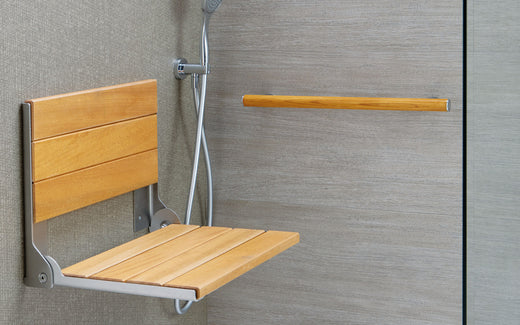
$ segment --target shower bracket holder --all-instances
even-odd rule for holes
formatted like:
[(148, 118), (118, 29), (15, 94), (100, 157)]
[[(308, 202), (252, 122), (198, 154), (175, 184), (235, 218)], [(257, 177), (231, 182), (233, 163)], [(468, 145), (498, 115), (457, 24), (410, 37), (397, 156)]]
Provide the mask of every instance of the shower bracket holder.
[(188, 75), (197, 74), (199, 75), (204, 74), (209, 74), (210, 70), (209, 65), (193, 64), (189, 64), (187, 60), (181, 57), (174, 60), (173, 65), (175, 78), (179, 80), (185, 79)]

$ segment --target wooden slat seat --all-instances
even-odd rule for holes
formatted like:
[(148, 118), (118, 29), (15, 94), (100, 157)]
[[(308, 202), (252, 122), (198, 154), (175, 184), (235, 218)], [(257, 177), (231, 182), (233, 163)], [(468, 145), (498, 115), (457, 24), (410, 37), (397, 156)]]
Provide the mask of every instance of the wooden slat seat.
[(62, 271), (65, 276), (172, 287), (195, 290), (197, 299), (203, 298), (204, 296), (295, 244), (299, 241), (299, 233), (290, 232), (268, 231), (245, 229), (235, 229), (220, 227), (202, 227), (186, 225), (171, 225), (141, 237), (64, 269)]
[[(126, 193), (134, 191), (134, 218), (143, 219), (141, 213), (150, 220), (162, 211), (171, 211), (162, 205), (158, 211), (154, 208), (159, 200), (156, 190), (158, 179), (157, 102), (157, 87), (155, 79), (42, 98), (27, 101), (24, 112), (24, 149), (26, 208), (26, 284), (33, 286), (51, 287), (55, 284), (74, 287), (182, 299), (197, 300), (298, 242), (299, 233), (172, 224), (63, 269), (52, 257), (45, 255), (47, 220), (101, 201)], [(140, 202), (138, 198), (143, 189), (147, 190), (146, 203)]]

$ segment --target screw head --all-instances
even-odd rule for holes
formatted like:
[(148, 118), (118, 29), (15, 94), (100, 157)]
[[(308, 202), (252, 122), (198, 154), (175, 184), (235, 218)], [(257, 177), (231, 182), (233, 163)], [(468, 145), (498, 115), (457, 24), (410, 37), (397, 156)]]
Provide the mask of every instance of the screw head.
[(170, 222), (166, 221), (164, 221), (160, 224), (160, 228), (164, 228), (168, 226), (169, 224), (170, 226)]
[(40, 273), (38, 276), (39, 282), (42, 284), (46, 283), (48, 278), (46, 273)]

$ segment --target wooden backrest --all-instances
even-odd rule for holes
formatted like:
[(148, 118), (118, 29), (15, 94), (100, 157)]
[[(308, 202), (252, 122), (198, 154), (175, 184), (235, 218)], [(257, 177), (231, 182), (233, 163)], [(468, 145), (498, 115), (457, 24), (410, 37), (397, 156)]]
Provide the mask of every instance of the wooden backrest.
[(155, 79), (30, 100), (26, 101), (31, 105), (33, 198), (34, 222), (36, 223), (157, 182), (158, 177), (157, 138), (157, 87)]

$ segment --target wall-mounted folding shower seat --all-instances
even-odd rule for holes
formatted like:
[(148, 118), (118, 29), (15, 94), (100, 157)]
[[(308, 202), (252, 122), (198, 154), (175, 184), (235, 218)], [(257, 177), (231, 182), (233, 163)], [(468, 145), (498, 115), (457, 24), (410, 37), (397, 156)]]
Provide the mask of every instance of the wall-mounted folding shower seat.
[[(175, 214), (164, 206), (157, 195), (158, 167), (157, 142), (157, 88), (155, 79), (31, 100), (24, 105), (25, 249), (26, 266), (25, 283), (30, 286), (51, 288), (56, 285), (195, 301), (300, 241), (298, 233), (181, 225)], [(63, 269), (47, 252), (47, 220), (66, 213), (130, 191), (134, 191), (134, 227), (135, 231), (148, 227), (154, 231), (122, 245)]]

